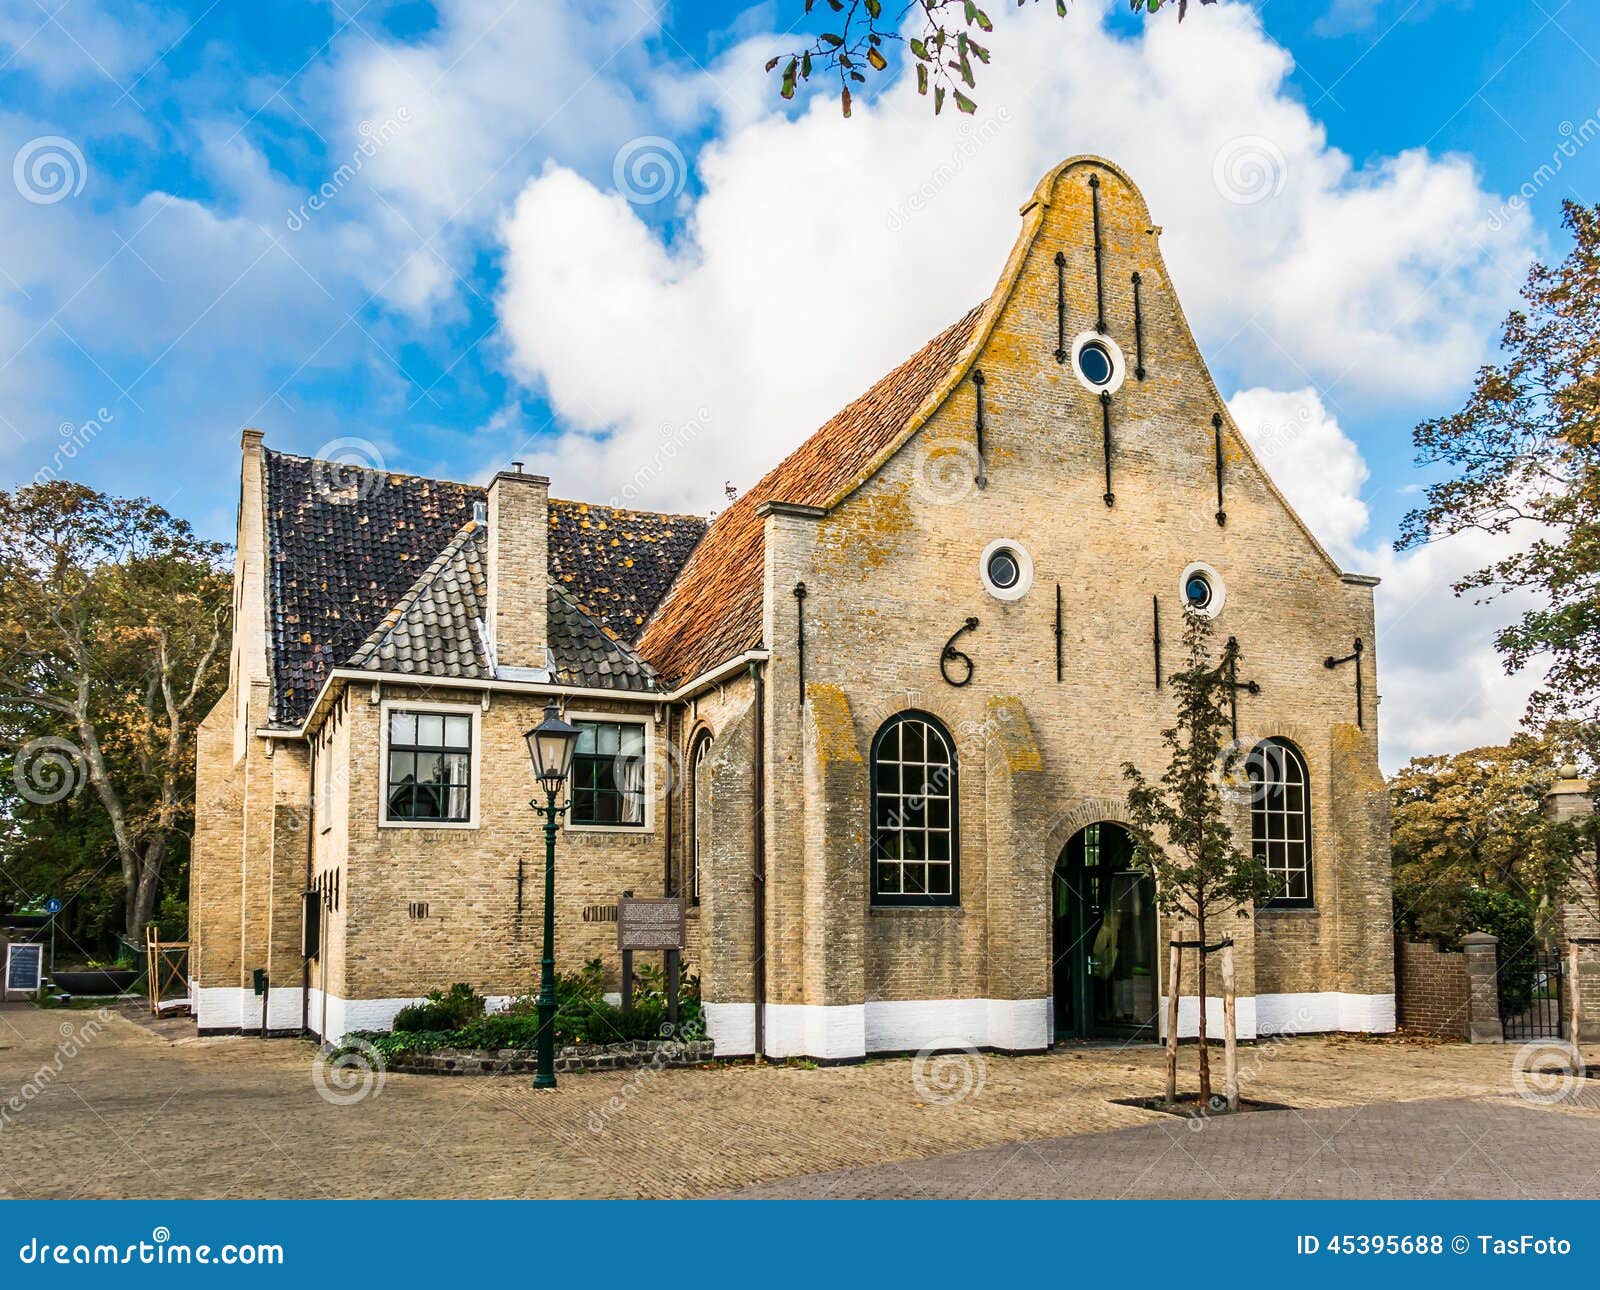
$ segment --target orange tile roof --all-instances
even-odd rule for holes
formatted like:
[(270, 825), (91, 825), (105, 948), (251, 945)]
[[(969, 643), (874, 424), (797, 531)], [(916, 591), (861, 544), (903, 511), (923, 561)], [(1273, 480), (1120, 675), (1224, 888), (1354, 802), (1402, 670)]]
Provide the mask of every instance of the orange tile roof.
[(827, 505), (891, 443), (918, 409), (946, 378), (973, 336), (984, 305), (978, 305), (843, 409), (713, 521), (645, 629), (637, 649), (670, 682), (677, 685), (761, 643), (765, 524), (756, 507), (767, 500), (814, 506)]

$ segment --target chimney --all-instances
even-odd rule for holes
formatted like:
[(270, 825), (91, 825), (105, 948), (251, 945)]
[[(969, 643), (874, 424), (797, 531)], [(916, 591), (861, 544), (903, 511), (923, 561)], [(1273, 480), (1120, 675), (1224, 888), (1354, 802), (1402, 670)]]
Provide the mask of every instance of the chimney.
[(548, 478), (523, 472), (519, 462), (516, 470), (499, 472), (490, 484), (487, 497), (487, 630), (491, 641), (497, 673), (526, 669), (544, 671), (547, 659), (548, 505)]

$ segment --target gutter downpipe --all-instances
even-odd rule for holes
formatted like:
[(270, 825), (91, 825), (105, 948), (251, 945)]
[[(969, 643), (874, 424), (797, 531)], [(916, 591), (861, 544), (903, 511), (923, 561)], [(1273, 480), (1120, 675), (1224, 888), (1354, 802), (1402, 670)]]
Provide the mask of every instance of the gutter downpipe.
[[(311, 890), (314, 864), (315, 812), (315, 798), (317, 749), (315, 741), (311, 741), (309, 746), (306, 825), (307, 832), (305, 878), (300, 902), (303, 924), (305, 904), (304, 893)], [(309, 994), (311, 979), (311, 959), (303, 956), (302, 967), (302, 1036), (309, 1035)], [(304, 925), (301, 932), (304, 940)]]
[(757, 1064), (765, 1059), (766, 947), (766, 864), (764, 808), (765, 784), (765, 736), (764, 725), (765, 690), (762, 663), (753, 660), (749, 666), (754, 688), (753, 757), (753, 903), (754, 933), (753, 989), (754, 1001), (754, 1056)]

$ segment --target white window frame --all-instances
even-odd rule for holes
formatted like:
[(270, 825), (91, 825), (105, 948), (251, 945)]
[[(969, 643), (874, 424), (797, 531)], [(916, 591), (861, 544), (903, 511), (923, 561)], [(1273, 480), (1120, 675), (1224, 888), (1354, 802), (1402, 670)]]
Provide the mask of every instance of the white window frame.
[(575, 833), (598, 833), (637, 836), (653, 834), (655, 830), (655, 817), (653, 788), (655, 780), (655, 763), (657, 751), (655, 723), (649, 714), (640, 713), (567, 710), (563, 719), (575, 725), (585, 721), (640, 726), (644, 732), (643, 823), (638, 825), (622, 824), (580, 824), (572, 820), (572, 794), (570, 780), (564, 789), (563, 794), (567, 807), (562, 816), (563, 829)]
[[(379, 793), (377, 804), (378, 827), (390, 829), (431, 830), (477, 830), (480, 826), (480, 810), (481, 708), (476, 704), (404, 699), (382, 699), (379, 715), (381, 726), (380, 738)], [(469, 818), (465, 821), (424, 821), (392, 820), (388, 818), (390, 714), (394, 711), (468, 716), (470, 723)]]

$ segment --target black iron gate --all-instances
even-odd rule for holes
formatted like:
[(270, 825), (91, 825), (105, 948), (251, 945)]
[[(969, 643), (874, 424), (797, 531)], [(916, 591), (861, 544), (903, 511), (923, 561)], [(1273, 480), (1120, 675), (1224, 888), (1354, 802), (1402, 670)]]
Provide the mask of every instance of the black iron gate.
[(1520, 956), (1501, 964), (1499, 975), (1500, 1009), (1505, 1038), (1508, 1042), (1562, 1037), (1563, 999), (1563, 970), (1561, 957), (1558, 951), (1541, 950), (1530, 956)]

